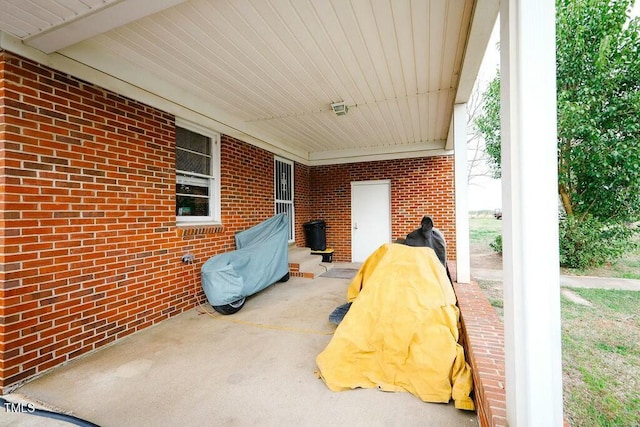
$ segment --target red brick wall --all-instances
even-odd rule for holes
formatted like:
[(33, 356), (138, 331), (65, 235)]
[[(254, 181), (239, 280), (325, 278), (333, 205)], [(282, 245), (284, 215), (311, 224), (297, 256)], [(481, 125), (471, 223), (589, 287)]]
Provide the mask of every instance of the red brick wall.
[[(203, 298), (199, 283), (199, 268), (208, 257), (233, 248), (233, 234), (274, 214), (273, 185), (273, 154), (224, 136), (221, 148), (222, 227), (178, 228), (175, 223), (175, 168), (174, 117), (163, 112), (5, 52), (0, 52), (0, 190), (3, 197), (0, 212), (0, 237), (4, 246), (0, 282), (0, 388), (5, 388), (94, 349), (191, 308)], [(198, 262), (184, 266), (180, 257), (189, 250)]]
[[(254, 225), (274, 215), (275, 211), (274, 186), (274, 157), (271, 153), (228, 136), (222, 135), (221, 162), (222, 222), (226, 228), (235, 231), (247, 228), (248, 224)], [(235, 248), (232, 237), (234, 233), (229, 233), (229, 239), (232, 245), (231, 249)]]
[[(391, 180), (391, 217), (392, 239), (403, 238), (410, 232), (419, 226), (423, 215), (431, 215), (434, 219), (435, 226), (442, 231), (447, 242), (448, 259), (456, 259), (455, 246), (454, 165), (453, 155), (436, 157), (367, 162), (321, 166), (312, 167), (310, 175), (311, 183), (310, 197), (314, 219), (324, 219), (327, 223), (327, 246), (334, 248), (334, 261), (351, 261), (351, 181), (381, 180), (386, 179)], [(304, 245), (304, 240), (298, 240), (298, 246)]]

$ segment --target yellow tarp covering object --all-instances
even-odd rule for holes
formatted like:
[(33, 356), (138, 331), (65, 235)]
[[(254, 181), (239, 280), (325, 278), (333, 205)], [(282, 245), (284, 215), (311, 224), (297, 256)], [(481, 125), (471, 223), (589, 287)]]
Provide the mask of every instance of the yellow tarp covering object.
[(454, 292), (445, 270), (432, 249), (424, 247), (410, 247), (398, 244), (385, 244), (375, 251), (364, 263), (348, 288), (347, 299), (352, 305), (327, 346), (316, 358), (320, 376), (331, 390), (336, 391), (358, 388), (378, 388), (384, 391), (408, 391), (426, 402), (448, 402), (453, 398), (457, 409), (474, 410), (474, 404), (470, 396), (473, 386), (471, 369), (465, 361), (463, 348), (458, 344), (459, 330), (459, 313)]

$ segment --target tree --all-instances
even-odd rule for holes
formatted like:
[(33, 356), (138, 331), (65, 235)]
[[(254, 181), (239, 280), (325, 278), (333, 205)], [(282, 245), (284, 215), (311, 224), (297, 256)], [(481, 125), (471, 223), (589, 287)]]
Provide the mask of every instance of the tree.
[[(624, 224), (640, 219), (640, 20), (627, 17), (635, 0), (556, 0), (556, 41), (558, 125), (558, 192), (567, 219), (560, 224), (561, 238), (561, 260), (581, 259), (572, 263), (582, 267), (606, 261), (605, 257), (616, 257), (629, 246), (620, 243), (628, 242), (631, 234)], [(486, 102), (484, 113), (480, 118), (485, 139), (499, 142), (499, 90), (491, 86), (485, 94)], [(601, 254), (588, 259), (576, 255), (597, 245)], [(498, 172), (501, 152), (487, 149)], [(594, 245), (590, 239), (604, 239), (606, 235), (609, 243)], [(493, 82), (499, 89), (499, 75)], [(565, 256), (572, 251), (575, 257)]]
[(482, 97), (482, 113), (475, 118), (474, 123), (476, 128), (481, 135), (485, 142), (485, 149), (490, 170), (491, 176), (497, 179), (501, 177), (501, 152), (500, 111), (500, 77), (499, 72), (490, 82), (487, 89)]
[(625, 221), (637, 219), (640, 212), (640, 23), (637, 18), (629, 22), (627, 15), (634, 0), (557, 0), (557, 56), (559, 192), (566, 214), (584, 217), (589, 214), (597, 218), (607, 218)]
[(467, 181), (469, 185), (474, 185), (486, 177), (494, 178), (494, 174), (491, 168), (491, 163), (492, 159), (488, 156), (486, 149), (486, 144), (482, 133), (475, 123), (483, 110), (484, 97), (477, 81), (474, 89), (467, 104), (467, 140), (468, 168)]

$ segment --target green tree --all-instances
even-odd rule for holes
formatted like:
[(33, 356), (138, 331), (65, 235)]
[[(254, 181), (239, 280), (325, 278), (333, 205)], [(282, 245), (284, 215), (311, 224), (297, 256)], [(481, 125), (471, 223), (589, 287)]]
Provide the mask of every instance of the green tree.
[(592, 215), (597, 218), (608, 218), (624, 221), (637, 219), (640, 213), (640, 23), (638, 18), (628, 21), (627, 12), (635, 1), (605, 0), (557, 0), (557, 40), (556, 44), (557, 66), (558, 112), (559, 193), (567, 215)]
[(482, 97), (482, 112), (474, 121), (475, 127), (482, 136), (485, 143), (485, 148), (492, 177), (498, 179), (501, 177), (501, 152), (500, 111), (500, 77), (499, 72), (491, 81), (488, 86)]
[[(628, 244), (631, 233), (625, 224), (640, 219), (640, 20), (627, 17), (635, 0), (556, 0), (556, 45), (558, 124), (558, 193), (567, 218), (560, 223), (561, 247), (561, 260), (566, 265), (581, 267), (598, 264), (616, 257), (629, 248)], [(485, 94), (488, 99), (483, 115), (479, 118), (485, 125), (483, 133), (487, 141), (499, 141), (499, 111), (495, 106), (499, 99), (499, 90), (490, 87)], [(498, 150), (490, 153), (499, 172), (500, 159)], [(592, 256), (583, 256), (584, 251), (597, 246), (600, 250)], [(594, 245), (589, 239), (607, 239), (611, 240)], [(494, 82), (499, 88), (499, 75)]]

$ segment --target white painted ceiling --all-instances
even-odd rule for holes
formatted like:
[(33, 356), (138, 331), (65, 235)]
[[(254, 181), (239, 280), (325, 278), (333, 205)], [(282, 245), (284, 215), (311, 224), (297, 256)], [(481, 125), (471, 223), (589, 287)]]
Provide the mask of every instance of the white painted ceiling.
[[(100, 71), (102, 75), (133, 86), (220, 125), (219, 130), (271, 148), (295, 160), (315, 164), (440, 154), (451, 148), (450, 127), (454, 103), (467, 101), (497, 14), (497, 0), (78, 0), (0, 0), (0, 30), (3, 34), (3, 48), (17, 47), (39, 59), (46, 53), (54, 67), (62, 59)], [(348, 115), (337, 117), (330, 104), (343, 101), (349, 106)]]

